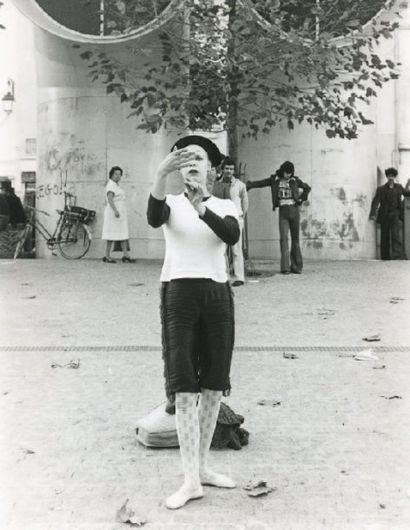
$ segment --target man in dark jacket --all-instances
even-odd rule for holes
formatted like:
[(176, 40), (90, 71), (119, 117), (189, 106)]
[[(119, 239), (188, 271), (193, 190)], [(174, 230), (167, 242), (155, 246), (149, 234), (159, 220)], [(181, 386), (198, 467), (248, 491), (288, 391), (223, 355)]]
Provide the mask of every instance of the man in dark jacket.
[[(275, 174), (266, 179), (247, 182), (247, 190), (271, 186), (272, 202), (273, 211), (279, 206), (279, 223), (281, 258), (281, 271), (284, 275), (292, 272), (298, 274), (302, 273), (303, 261), (299, 242), (300, 222), (299, 206), (306, 200), (311, 189), (309, 185), (305, 183), (298, 177), (294, 175), (294, 164), (286, 160), (280, 167)], [(288, 235), (290, 230), (291, 236), (291, 250), (289, 255)]]
[(3, 181), (1, 184), (1, 191), (6, 202), (7, 202), (9, 211), (9, 223), (14, 227), (19, 224), (24, 224), (26, 221), (26, 215), (23, 206), (19, 197), (15, 193), (10, 181)]
[(376, 194), (372, 202), (369, 218), (380, 224), (381, 228), (381, 232), (380, 251), (382, 260), (398, 259), (402, 259), (402, 240), (401, 236), (402, 200), (403, 195), (410, 196), (410, 190), (404, 189), (401, 184), (394, 182), (399, 172), (394, 168), (389, 168), (384, 171), (388, 182), (377, 188)]

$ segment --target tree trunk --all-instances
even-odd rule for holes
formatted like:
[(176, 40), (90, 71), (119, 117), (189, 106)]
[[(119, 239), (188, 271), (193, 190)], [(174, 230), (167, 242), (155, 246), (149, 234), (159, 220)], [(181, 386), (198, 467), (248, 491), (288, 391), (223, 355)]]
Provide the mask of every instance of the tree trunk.
[(228, 150), (229, 155), (235, 163), (235, 167), (239, 167), (239, 152), (238, 125), (238, 111), (237, 107), (236, 102), (231, 102), (229, 106), (228, 114), (227, 119), (227, 128)]
[[(190, 60), (189, 62), (190, 52), (190, 41), (191, 35), (190, 14), (190, 10), (184, 6), (183, 13), (183, 31), (182, 33), (183, 37), (183, 41), (182, 45), (184, 50), (185, 55), (188, 59), (187, 64), (185, 68), (185, 73), (187, 81), (185, 90), (186, 96), (186, 101), (189, 101), (191, 90), (190, 67)], [(190, 119), (189, 114), (185, 109), (184, 115), (184, 119), (185, 123), (184, 127), (184, 131), (188, 130), (190, 126)]]
[[(229, 11), (228, 26), (231, 36), (227, 47), (228, 67), (228, 100), (226, 126), (227, 126), (228, 150), (228, 154), (233, 160), (236, 167), (239, 167), (239, 147), (238, 114), (238, 105), (237, 101), (238, 89), (238, 76), (237, 67), (235, 67), (235, 61), (236, 45), (235, 32), (232, 28), (237, 16), (237, 0), (228, 0)], [(229, 61), (232, 57), (232, 63)]]

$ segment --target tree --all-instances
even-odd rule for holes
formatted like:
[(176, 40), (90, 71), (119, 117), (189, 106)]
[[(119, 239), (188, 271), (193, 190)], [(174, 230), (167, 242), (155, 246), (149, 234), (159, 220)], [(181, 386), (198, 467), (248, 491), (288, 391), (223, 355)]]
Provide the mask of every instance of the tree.
[[(154, 133), (162, 127), (195, 130), (209, 130), (215, 127), (227, 127), (230, 155), (237, 159), (238, 138), (241, 134), (256, 138), (260, 134), (268, 133), (276, 124), (285, 123), (289, 129), (305, 121), (318, 128), (324, 128), (328, 137), (356, 138), (361, 127), (373, 122), (365, 116), (365, 107), (387, 81), (398, 77), (396, 64), (390, 59), (381, 58), (378, 47), (381, 39), (388, 39), (398, 24), (393, 0), (235, 0), (187, 0), (173, 3), (179, 6), (171, 23), (159, 30), (159, 50), (140, 50), (137, 45), (129, 47), (129, 57), (139, 57), (138, 67), (97, 49), (81, 50), (81, 55), (88, 63), (90, 78), (104, 82), (108, 93), (116, 93), (131, 109), (130, 117), (138, 118), (138, 128)], [(108, 32), (129, 31), (135, 27), (138, 20), (144, 20), (166, 8), (169, 3), (152, 0), (131, 0), (126, 3), (121, 0), (104, 0), (111, 11)], [(386, 8), (377, 19), (372, 18), (382, 8)], [(150, 59), (156, 53), (155, 61)]]

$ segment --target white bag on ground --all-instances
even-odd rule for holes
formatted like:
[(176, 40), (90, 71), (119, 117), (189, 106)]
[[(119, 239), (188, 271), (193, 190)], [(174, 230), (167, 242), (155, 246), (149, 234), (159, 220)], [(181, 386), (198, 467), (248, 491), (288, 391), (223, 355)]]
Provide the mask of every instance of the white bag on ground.
[(136, 429), (137, 439), (142, 445), (149, 447), (179, 447), (176, 429), (175, 420), (175, 415), (166, 413), (166, 408), (167, 402), (163, 402), (144, 417), (137, 421)]
[[(163, 402), (149, 413), (141, 419), (137, 421), (136, 430), (137, 439), (143, 446), (162, 448), (179, 446), (175, 421), (175, 414), (169, 414), (166, 410), (168, 402)], [(219, 412), (216, 427), (214, 432), (211, 446), (220, 449), (228, 448), (238, 450), (243, 446), (248, 444), (249, 432), (241, 426), (244, 421), (244, 417), (235, 413), (226, 403), (222, 402)]]

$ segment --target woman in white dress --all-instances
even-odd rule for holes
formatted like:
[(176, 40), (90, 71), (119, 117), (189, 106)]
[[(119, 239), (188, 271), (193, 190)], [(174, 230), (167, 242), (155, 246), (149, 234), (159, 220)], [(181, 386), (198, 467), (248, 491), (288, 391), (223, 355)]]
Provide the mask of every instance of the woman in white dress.
[(128, 251), (128, 241), (129, 235), (125, 191), (118, 185), (123, 175), (123, 170), (119, 166), (115, 166), (110, 169), (108, 182), (105, 189), (106, 203), (104, 214), (103, 228), (102, 233), (102, 239), (106, 241), (106, 253), (103, 259), (104, 263), (116, 263), (116, 260), (110, 256), (113, 242), (120, 241), (123, 254), (122, 261), (126, 263), (131, 263), (137, 261), (130, 258)]

